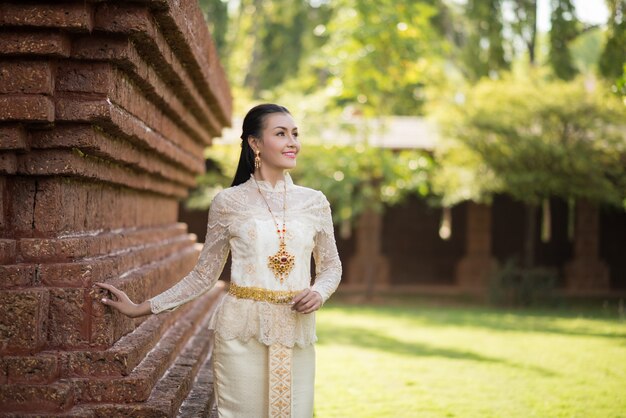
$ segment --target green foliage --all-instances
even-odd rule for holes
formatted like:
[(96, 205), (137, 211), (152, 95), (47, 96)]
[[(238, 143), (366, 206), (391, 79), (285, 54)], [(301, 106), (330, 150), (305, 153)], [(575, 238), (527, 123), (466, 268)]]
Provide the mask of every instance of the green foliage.
[(587, 91), (582, 82), (570, 83), (559, 81), (548, 82), (536, 77), (524, 79), (510, 77), (502, 80), (484, 80), (469, 90), (463, 103), (446, 109), (443, 124), (451, 140), (436, 153), (438, 164), (433, 186), (450, 204), (465, 198), (484, 200), (494, 193), (504, 192), (523, 202), (537, 204), (546, 197), (581, 198), (618, 205), (626, 202), (626, 142), (624, 126), (626, 110), (622, 102), (599, 88), (594, 92)]
[(569, 47), (570, 42), (574, 40), (579, 34), (578, 24), (575, 13), (575, 8), (572, 0), (552, 0), (553, 8), (551, 18), (550, 44), (549, 63), (557, 77), (564, 80), (571, 80), (576, 75), (577, 71), (574, 65), (571, 53)]
[(607, 40), (604, 49), (600, 58), (599, 67), (600, 73), (606, 78), (610, 80), (617, 80), (623, 73), (623, 67), (626, 62), (626, 0), (607, 0), (610, 15), (608, 23), (608, 27)]
[(506, 262), (503, 267), (493, 274), (489, 281), (489, 299), (490, 303), (500, 306), (521, 306), (525, 307), (534, 306), (554, 306), (558, 300), (555, 291), (557, 287), (557, 272), (552, 269), (542, 268), (522, 268), (516, 260), (511, 259)]
[(493, 77), (509, 67), (509, 63), (505, 56), (503, 32), (502, 11), (502, 0), (468, 0), (466, 6), (466, 15), (470, 22), (468, 26), (463, 53), (463, 63), (470, 80), (477, 80), (483, 77), (489, 76)]

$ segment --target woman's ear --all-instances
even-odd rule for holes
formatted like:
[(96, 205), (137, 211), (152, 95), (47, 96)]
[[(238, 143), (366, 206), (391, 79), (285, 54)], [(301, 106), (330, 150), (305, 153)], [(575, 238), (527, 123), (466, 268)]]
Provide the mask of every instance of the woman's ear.
[(255, 152), (258, 150), (258, 139), (251, 135), (249, 135), (248, 138), (248, 143), (252, 150)]

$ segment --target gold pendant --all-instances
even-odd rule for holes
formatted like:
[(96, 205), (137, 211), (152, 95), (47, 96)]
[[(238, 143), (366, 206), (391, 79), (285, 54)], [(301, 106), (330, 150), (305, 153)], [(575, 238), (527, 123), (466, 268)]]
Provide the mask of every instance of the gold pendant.
[(275, 276), (280, 282), (282, 284), (284, 280), (289, 274), (294, 267), (295, 257), (286, 251), (286, 245), (284, 241), (285, 240), (281, 240), (279, 246), (279, 251), (273, 255), (268, 257), (268, 266), (273, 272)]

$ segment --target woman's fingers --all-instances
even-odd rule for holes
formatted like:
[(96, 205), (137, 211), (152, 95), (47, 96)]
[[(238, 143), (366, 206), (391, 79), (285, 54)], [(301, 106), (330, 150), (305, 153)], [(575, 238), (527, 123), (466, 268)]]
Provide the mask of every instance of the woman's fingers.
[(317, 292), (306, 289), (294, 298), (294, 303), (292, 308), (298, 312), (303, 313), (310, 313), (320, 308), (321, 306), (321, 296)]
[(126, 295), (124, 292), (109, 284), (105, 283), (95, 283), (95, 285), (105, 289), (108, 290), (119, 299), (123, 299)]

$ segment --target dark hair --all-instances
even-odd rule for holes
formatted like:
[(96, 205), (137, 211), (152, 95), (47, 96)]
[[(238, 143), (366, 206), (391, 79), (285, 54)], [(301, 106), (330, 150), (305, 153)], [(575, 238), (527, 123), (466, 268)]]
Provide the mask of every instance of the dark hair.
[(231, 186), (235, 186), (243, 183), (250, 179), (250, 175), (254, 172), (254, 152), (248, 142), (248, 137), (252, 136), (257, 138), (261, 138), (261, 133), (264, 126), (265, 120), (268, 115), (274, 113), (282, 113), (291, 114), (285, 107), (275, 104), (266, 103), (258, 105), (249, 110), (243, 121), (241, 138), (242, 140), (240, 157), (237, 169)]

